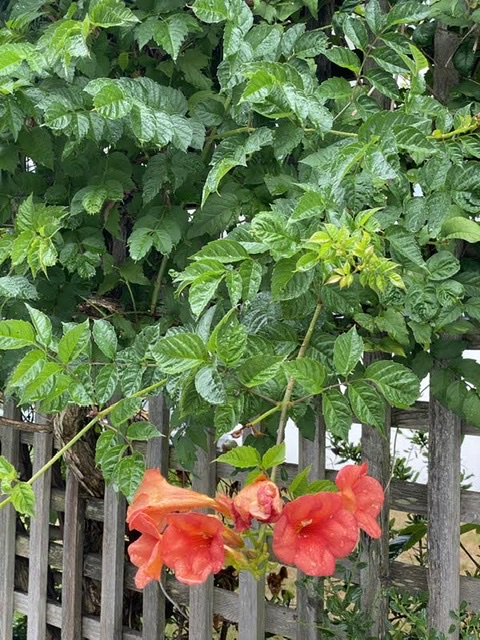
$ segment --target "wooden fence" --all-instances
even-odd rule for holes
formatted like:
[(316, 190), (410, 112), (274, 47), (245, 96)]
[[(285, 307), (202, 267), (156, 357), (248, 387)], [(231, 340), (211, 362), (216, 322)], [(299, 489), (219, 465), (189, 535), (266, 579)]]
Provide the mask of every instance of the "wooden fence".
[[(161, 640), (165, 636), (165, 598), (157, 583), (151, 584), (132, 602), (135, 568), (126, 561), (125, 501), (108, 488), (103, 499), (85, 497), (75, 476), (69, 473), (64, 488), (58, 488), (58, 480), (49, 472), (34, 484), (36, 496), (36, 514), (27, 530), (10, 507), (0, 511), (0, 639), (12, 639), (12, 619), (14, 610), (28, 616), (28, 640), (42, 640), (46, 638), (105, 640)], [(361, 557), (366, 566), (355, 576), (362, 588), (362, 607), (374, 620), (373, 637), (383, 637), (388, 606), (384, 590), (393, 585), (409, 591), (430, 589), (429, 616), (431, 625), (446, 632), (451, 623), (448, 611), (458, 609), (460, 601), (465, 600), (473, 610), (480, 610), (480, 580), (460, 575), (459, 544), (460, 523), (480, 523), (480, 493), (460, 490), (460, 447), (462, 434), (480, 435), (480, 431), (465, 425), (436, 402), (419, 402), (407, 411), (391, 411), (385, 435), (367, 426), (362, 427), (362, 451), (372, 473), (387, 489), (387, 502), (381, 517), (384, 536), (379, 540), (363, 539)], [(269, 603), (265, 597), (265, 583), (241, 574), (238, 591), (231, 591), (214, 586), (213, 578), (203, 585), (189, 589), (168, 576), (165, 580), (166, 591), (180, 604), (189, 609), (189, 637), (195, 640), (212, 639), (214, 614), (237, 623), (239, 640), (260, 640), (267, 632), (298, 640), (312, 640), (322, 637), (319, 631), (322, 603), (316, 591), (298, 587), (295, 608)], [(55, 446), (51, 425), (47, 422), (25, 423), (17, 409), (7, 402), (0, 424), (1, 452), (16, 466), (22, 465), (22, 447), (31, 463), (32, 474), (49, 459)], [(388, 527), (389, 509), (425, 515), (429, 518), (428, 549), (429, 569), (388, 560)], [(391, 480), (390, 431), (396, 428), (429, 430), (429, 486)], [(322, 419), (317, 419), (315, 443), (299, 438), (299, 465), (284, 465), (290, 479), (302, 468), (311, 464), (316, 478), (331, 477), (331, 472), (325, 469), (325, 436)], [(217, 478), (229, 476), (229, 468), (211, 463), (216, 454), (212, 445), (209, 452), (200, 452), (193, 480), (194, 489), (213, 494)], [(149, 443), (146, 450), (147, 464), (165, 472), (176, 463), (169, 455), (168, 438), (158, 438)], [(168, 416), (162, 398), (150, 400), (150, 419), (164, 435), (168, 434)], [(96, 607), (84, 610), (86, 584), (91, 584), (96, 598)], [(141, 621), (141, 630), (135, 630), (129, 619)], [(96, 534), (99, 538), (97, 548), (90, 543)]]

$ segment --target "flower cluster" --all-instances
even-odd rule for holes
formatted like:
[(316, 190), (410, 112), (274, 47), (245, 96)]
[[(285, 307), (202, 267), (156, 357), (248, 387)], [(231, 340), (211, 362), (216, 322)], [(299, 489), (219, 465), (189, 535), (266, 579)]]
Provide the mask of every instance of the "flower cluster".
[[(250, 534), (253, 520), (266, 525), (273, 525), (273, 551), (281, 562), (296, 566), (308, 575), (317, 576), (333, 575), (337, 558), (345, 558), (357, 545), (360, 528), (373, 537), (379, 537), (381, 532), (376, 519), (382, 507), (384, 497), (381, 485), (374, 478), (367, 476), (367, 464), (359, 465), (349, 465), (340, 470), (335, 480), (338, 491), (304, 495), (284, 504), (277, 486), (262, 473), (232, 499), (223, 493), (213, 498), (189, 489), (173, 486), (155, 469), (148, 470), (128, 510), (127, 521), (130, 528), (141, 532), (140, 537), (129, 546), (130, 559), (138, 569), (135, 580), (136, 586), (141, 589), (152, 580), (159, 580), (164, 565), (172, 570), (179, 581), (192, 585), (199, 584), (228, 564), (254, 572), (258, 567), (255, 547), (246, 547), (243, 534)], [(199, 513), (192, 510), (209, 508), (220, 515)]]

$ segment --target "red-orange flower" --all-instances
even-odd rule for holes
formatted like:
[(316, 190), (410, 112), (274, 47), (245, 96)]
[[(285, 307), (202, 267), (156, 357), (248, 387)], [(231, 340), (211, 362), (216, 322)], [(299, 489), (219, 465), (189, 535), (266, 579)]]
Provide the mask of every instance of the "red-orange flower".
[(130, 529), (142, 530), (139, 525), (144, 516), (148, 516), (159, 526), (165, 523), (164, 517), (169, 513), (189, 511), (193, 509), (208, 508), (217, 508), (217, 502), (209, 496), (187, 489), (172, 485), (163, 477), (158, 469), (148, 469), (145, 474), (144, 478), (127, 511), (127, 519)]
[(342, 468), (338, 473), (335, 482), (341, 493), (343, 505), (343, 507), (353, 514), (359, 527), (372, 537), (378, 539), (381, 535), (381, 530), (376, 519), (381, 510), (384, 500), (384, 492), (379, 482), (375, 479), (367, 475), (368, 467), (367, 462), (360, 465), (348, 465)]
[(166, 516), (168, 525), (163, 536), (162, 554), (165, 565), (174, 571), (176, 578), (187, 585), (195, 585), (205, 582), (209, 575), (220, 571), (224, 562), (225, 554), (223, 534), (226, 529), (222, 522), (215, 516), (195, 513), (180, 514), (176, 513)]
[(283, 502), (280, 496), (278, 487), (263, 474), (255, 479), (253, 483), (243, 489), (237, 494), (233, 500), (232, 511), (235, 521), (235, 530), (241, 532), (247, 530), (250, 526), (253, 518), (264, 523), (272, 523), (277, 521), (283, 509)]
[(325, 576), (334, 574), (336, 559), (347, 556), (354, 548), (358, 539), (358, 528), (354, 516), (342, 507), (342, 498), (338, 493), (322, 492), (317, 494), (303, 496), (285, 505), (282, 514), (274, 527), (273, 542), (273, 550), (278, 559), (286, 564), (295, 565), (309, 576)]
[(160, 530), (148, 516), (143, 516), (137, 520), (137, 528), (142, 531), (142, 535), (128, 547), (128, 551), (131, 562), (138, 568), (135, 578), (135, 585), (139, 588), (143, 588), (153, 580), (159, 580), (163, 566), (162, 549), (162, 536)]

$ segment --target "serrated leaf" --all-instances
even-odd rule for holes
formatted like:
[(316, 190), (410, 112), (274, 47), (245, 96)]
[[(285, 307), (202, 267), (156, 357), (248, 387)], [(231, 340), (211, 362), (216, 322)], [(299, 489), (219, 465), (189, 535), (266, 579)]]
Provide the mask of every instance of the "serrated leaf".
[(196, 366), (206, 363), (208, 355), (203, 342), (200, 337), (194, 334), (185, 333), (175, 335), (162, 338), (152, 349), (152, 353), (156, 361), (159, 368), (166, 373), (175, 374), (194, 368)]
[(0, 480), (10, 482), (18, 477), (18, 473), (14, 466), (2, 455), (0, 458)]
[(335, 339), (333, 360), (336, 372), (341, 375), (348, 376), (353, 370), (362, 357), (364, 349), (364, 344), (362, 338), (358, 334), (356, 328), (352, 327), (347, 333), (342, 334)]
[(112, 82), (103, 86), (95, 95), (93, 101), (97, 113), (107, 119), (114, 120), (124, 117), (131, 111), (133, 104), (132, 100), (126, 96), (120, 86)]
[(384, 430), (385, 420), (385, 404), (384, 400), (377, 390), (365, 381), (354, 381), (349, 385), (347, 390), (350, 403), (353, 411), (357, 418), (364, 424), (371, 425), (381, 430)]
[(245, 386), (250, 388), (264, 383), (271, 379), (276, 375), (280, 368), (284, 358), (279, 356), (274, 356), (262, 355), (249, 358), (237, 369), (237, 375), (241, 383)]
[(244, 445), (235, 448), (221, 455), (216, 459), (216, 462), (220, 462), (228, 464), (237, 468), (243, 468), (256, 467), (261, 465), (261, 457), (258, 451), (254, 447)]
[(140, 452), (136, 451), (131, 455), (123, 457), (119, 462), (113, 472), (112, 482), (113, 486), (123, 493), (126, 497), (128, 501), (132, 500), (144, 477), (146, 468), (144, 458)]
[(261, 284), (263, 272), (262, 267), (259, 263), (252, 260), (245, 260), (240, 266), (239, 272), (242, 278), (243, 285), (242, 290), (242, 299), (246, 301), (252, 300), (258, 292)]
[(359, 57), (351, 50), (343, 47), (334, 46), (331, 48), (326, 50), (324, 54), (331, 62), (341, 67), (346, 68), (356, 73), (360, 72), (361, 64)]
[(418, 398), (420, 391), (420, 383), (418, 379), (411, 370), (398, 363), (390, 361), (379, 361), (371, 364), (365, 371), (365, 378), (373, 382), (392, 406), (399, 408), (406, 408), (413, 404)]
[(224, 403), (226, 400), (226, 394), (224, 386), (218, 371), (213, 366), (206, 366), (199, 369), (195, 376), (195, 387), (199, 395), (207, 402), (214, 405), (218, 405)]
[(35, 286), (24, 277), (22, 276), (4, 276), (0, 278), (0, 298), (6, 298), (25, 299), (32, 300), (38, 298), (38, 294)]
[(286, 459), (286, 446), (284, 442), (274, 446), (270, 448), (263, 454), (261, 463), (261, 467), (266, 470), (280, 465), (284, 463)]
[(118, 376), (117, 365), (109, 364), (102, 367), (95, 378), (95, 391), (97, 400), (99, 405), (102, 405), (112, 398), (118, 383)]
[(194, 260), (213, 259), (223, 263), (231, 263), (244, 260), (250, 257), (244, 247), (238, 242), (226, 239), (221, 239), (210, 242), (192, 257)]
[(138, 414), (142, 406), (142, 402), (141, 398), (125, 398), (116, 403), (109, 415), (109, 419), (114, 427), (118, 427), (137, 414)]
[(38, 342), (46, 347), (49, 347), (52, 340), (52, 325), (48, 316), (39, 310), (32, 307), (27, 304), (26, 306), (36, 332), (36, 338)]
[(92, 332), (93, 338), (95, 343), (105, 356), (111, 359), (115, 358), (118, 342), (115, 330), (111, 324), (106, 320), (100, 319), (98, 320), (94, 320)]
[(190, 287), (189, 294), (189, 304), (195, 316), (199, 316), (215, 295), (218, 287), (226, 275), (222, 274), (205, 273), (195, 279)]
[(24, 386), (36, 377), (43, 367), (45, 362), (45, 355), (43, 351), (37, 349), (33, 349), (26, 354), (20, 361), (11, 375), (9, 381), (9, 386), (15, 386), (19, 385)]
[(225, 279), (230, 300), (232, 307), (234, 307), (240, 302), (242, 294), (243, 286), (243, 282), (242, 277), (238, 271), (226, 271), (225, 275)]
[(138, 18), (135, 15), (121, 0), (98, 0), (91, 8), (89, 14), (90, 21), (92, 25), (103, 28), (113, 27), (117, 26), (124, 27), (130, 26), (139, 22)]
[(31, 485), (25, 482), (20, 482), (14, 485), (10, 494), (12, 504), (16, 511), (22, 514), (29, 516), (34, 517), (35, 513), (35, 495), (31, 486)]
[(312, 359), (304, 357), (291, 362), (284, 363), (283, 366), (288, 375), (293, 377), (295, 381), (302, 385), (309, 393), (316, 394), (320, 393), (323, 387), (326, 377), (326, 371), (323, 365)]
[(157, 24), (153, 30), (153, 37), (156, 42), (160, 46), (176, 61), (180, 52), (182, 46), (189, 33), (199, 30), (199, 26), (191, 15), (184, 13), (179, 13), (168, 16)]
[(35, 344), (35, 335), (34, 330), (31, 324), (22, 320), (4, 320), (0, 322), (0, 349), (8, 350), (13, 349), (17, 349)]
[(427, 259), (426, 266), (430, 275), (430, 279), (436, 281), (445, 280), (452, 277), (454, 275), (460, 270), (460, 261), (451, 253), (447, 251), (440, 251)]
[(352, 422), (352, 410), (346, 397), (337, 389), (328, 389), (322, 396), (322, 410), (326, 426), (329, 432), (343, 440), (348, 440), (348, 435)]
[(67, 330), (64, 336), (60, 339), (58, 347), (58, 356), (61, 361), (65, 363), (69, 363), (76, 359), (86, 348), (89, 344), (90, 336), (89, 320), (86, 321)]
[(212, 348), (217, 354), (220, 360), (228, 366), (233, 366), (239, 362), (243, 357), (247, 344), (248, 335), (245, 327), (236, 320), (232, 320), (215, 329), (215, 343)]
[(126, 437), (129, 439), (137, 441), (148, 441), (154, 438), (161, 437), (162, 435), (157, 427), (149, 422), (145, 421), (135, 421), (128, 427)]
[(308, 477), (311, 471), (312, 465), (308, 465), (307, 467), (297, 474), (290, 484), (288, 488), (289, 492), (296, 498), (307, 493), (308, 485)]

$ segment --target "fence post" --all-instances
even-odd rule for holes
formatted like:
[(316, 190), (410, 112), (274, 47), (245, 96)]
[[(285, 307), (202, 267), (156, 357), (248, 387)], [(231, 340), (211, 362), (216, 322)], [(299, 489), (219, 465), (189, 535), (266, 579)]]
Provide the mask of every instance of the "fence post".
[[(14, 584), (15, 568), (16, 517), (16, 512), (12, 505), (8, 505), (0, 510), (0, 530), (3, 540), (3, 549), (0, 553), (0, 637), (4, 640), (11, 640), (13, 631)], [(12, 464), (17, 468), (19, 460), (19, 452), (20, 434), (18, 430), (4, 426), (0, 430), (1, 454)], [(3, 416), (12, 419), (20, 419), (20, 411), (16, 409), (12, 400), (6, 400), (3, 407)]]
[[(35, 516), (31, 518), (30, 529), (29, 568), (28, 593), (28, 621), (27, 640), (38, 640), (45, 637), (46, 629), (47, 588), (48, 568), (49, 532), (51, 481), (51, 471), (50, 469), (34, 482), (33, 487), (35, 498)], [(52, 433), (35, 433), (33, 443), (33, 470), (34, 474), (52, 458), (53, 437)], [(41, 422), (41, 418), (36, 421)]]
[[(449, 612), (459, 608), (460, 594), (460, 566), (459, 547), (460, 527), (461, 419), (443, 406), (434, 398), (430, 396), (429, 411), (428, 484), (428, 504), (427, 508), (428, 528), (428, 573), (429, 595), (428, 617), (430, 628), (448, 634), (452, 621)], [(458, 639), (458, 629), (449, 636), (453, 639)]]
[[(384, 585), (388, 584), (389, 568), (389, 512), (390, 508), (389, 489), (391, 475), (390, 452), (391, 418), (391, 410), (387, 408), (384, 433), (369, 425), (362, 425), (362, 435), (361, 439), (362, 457), (369, 464), (369, 474), (377, 479), (385, 490), (385, 502), (379, 519), (382, 535), (380, 539), (373, 539), (362, 533), (361, 542), (360, 562), (366, 565), (360, 572), (361, 600), (362, 609), (372, 621), (370, 632), (376, 638), (384, 638), (386, 633), (386, 622), (388, 617), (389, 607), (388, 598), (384, 592)], [(382, 354), (376, 353), (365, 353), (365, 367), (377, 360), (382, 359)]]
[(80, 484), (75, 474), (69, 469), (67, 473), (65, 496), (65, 516), (63, 542), (62, 582), (62, 619), (61, 636), (62, 640), (81, 640), (82, 610), (83, 558), (83, 548), (85, 524), (85, 501), (81, 494)]
[(121, 495), (116, 493), (111, 486), (106, 486), (104, 497), (104, 520), (102, 550), (101, 612), (100, 625), (100, 638), (117, 639), (122, 637), (123, 598), (125, 549), (125, 528), (126, 506), (125, 498)]
[[(297, 586), (297, 640), (316, 640), (322, 636), (319, 629), (323, 616), (323, 599), (321, 595), (323, 591), (323, 579), (310, 577), (307, 585)], [(299, 435), (299, 463), (298, 468), (299, 472), (311, 464), (310, 480), (325, 479), (326, 441), (325, 443), (326, 430), (321, 409), (320, 402), (315, 417), (315, 434), (313, 442)], [(297, 571), (297, 581), (301, 581), (304, 576), (303, 572)]]
[[(213, 628), (213, 575), (204, 584), (190, 587), (189, 602), (190, 606), (189, 617), (189, 640), (208, 640), (212, 638)], [(194, 468), (192, 482), (192, 489), (213, 496), (216, 488), (216, 465), (211, 463), (215, 458), (215, 446), (212, 432), (207, 434), (207, 450), (196, 448), (197, 458)]]
[[(160, 434), (159, 438), (152, 439), (147, 443), (146, 462), (147, 468), (159, 468), (164, 477), (168, 475), (169, 457), (169, 412), (163, 395), (159, 395), (150, 399), (148, 405), (149, 421), (157, 427)], [(143, 640), (163, 640), (165, 636), (165, 598), (157, 582), (151, 582), (143, 589), (143, 623), (142, 636)], [(163, 576), (163, 583), (166, 583)]]

